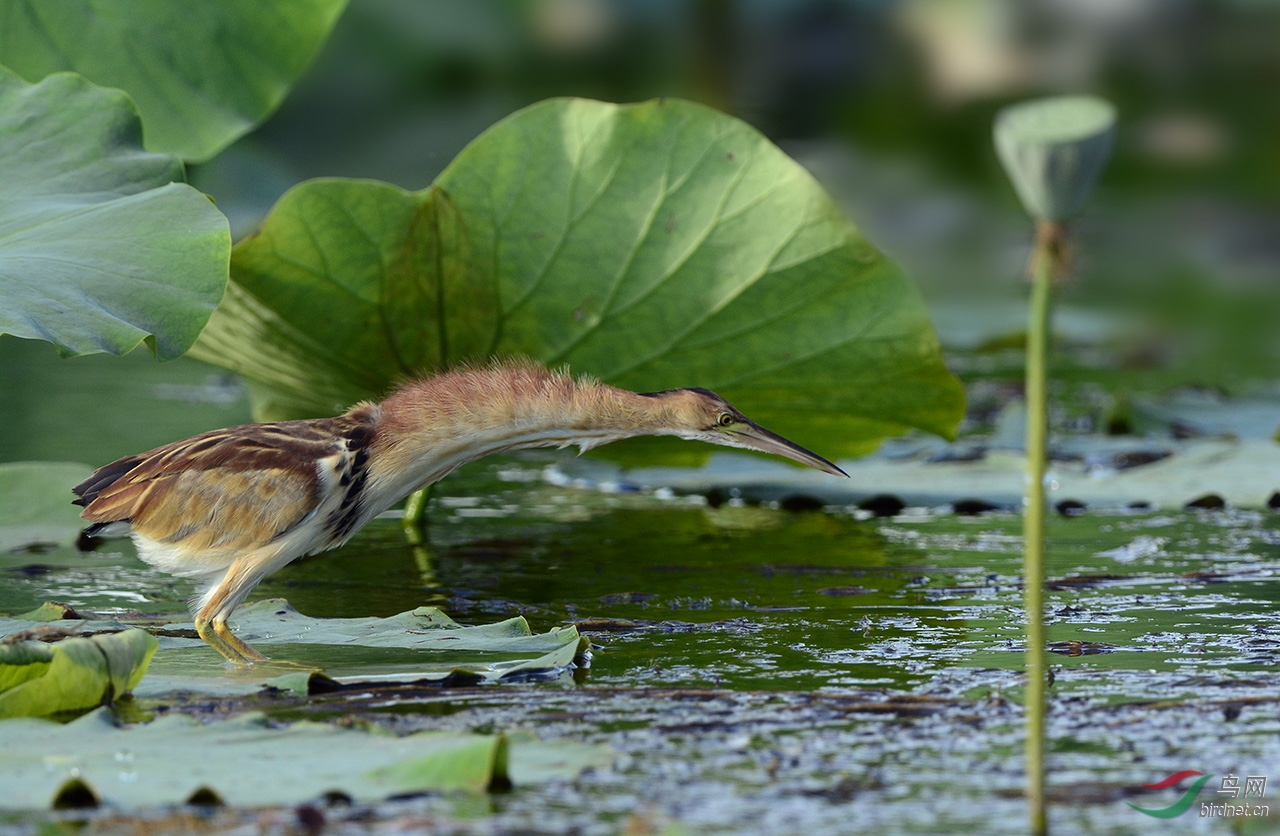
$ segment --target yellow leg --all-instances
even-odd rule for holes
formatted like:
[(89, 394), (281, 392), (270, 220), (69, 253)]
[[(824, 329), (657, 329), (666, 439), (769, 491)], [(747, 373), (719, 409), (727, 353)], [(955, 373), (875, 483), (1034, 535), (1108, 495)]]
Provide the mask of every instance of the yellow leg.
[(195, 624), (200, 637), (227, 659), (235, 664), (249, 664), (267, 659), (232, 633), (227, 623), (227, 618), (260, 579), (260, 575), (254, 572), (255, 561), (242, 559), (234, 562), (212, 596), (196, 615)]
[(208, 619), (197, 615), (195, 623), (199, 636), (228, 660), (237, 664), (250, 664), (254, 662), (263, 661), (267, 658), (255, 650), (232, 633), (224, 618)]

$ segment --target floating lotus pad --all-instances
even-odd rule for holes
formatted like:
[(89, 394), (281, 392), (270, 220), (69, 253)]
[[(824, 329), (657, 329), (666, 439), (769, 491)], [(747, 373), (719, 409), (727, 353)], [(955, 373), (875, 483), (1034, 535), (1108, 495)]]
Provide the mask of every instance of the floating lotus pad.
[[(267, 686), (304, 692), (316, 673), (340, 682), (438, 681), (461, 674), (483, 682), (527, 676), (553, 676), (569, 668), (590, 645), (572, 625), (534, 635), (523, 616), (483, 626), (462, 627), (435, 608), (424, 607), (387, 618), (315, 618), (304, 616), (282, 599), (265, 599), (237, 608), (231, 621), (237, 633), (272, 658), (267, 662), (245, 667), (232, 666), (196, 636), (193, 623), (150, 624), (159, 639), (159, 649), (148, 676), (133, 690), (138, 697), (156, 697), (179, 690), (226, 695), (254, 693)], [(127, 625), (107, 619), (61, 621), (56, 624), (87, 633), (122, 629)], [(0, 636), (39, 626), (41, 622), (0, 616)]]
[[(892, 449), (896, 458), (886, 454), (836, 462), (851, 476), (848, 480), (823, 480), (820, 475), (733, 453), (715, 453), (702, 468), (659, 467), (624, 470), (605, 462), (581, 459), (564, 462), (551, 478), (583, 485), (596, 484), (615, 491), (619, 485), (635, 489), (667, 489), (691, 495), (734, 489), (747, 501), (776, 501), (801, 495), (835, 506), (856, 505), (874, 497), (891, 495), (914, 507), (939, 507), (965, 500), (979, 500), (1010, 511), (1021, 507), (1026, 460), (1020, 450), (981, 448), (975, 441), (950, 448), (941, 444), (900, 445)], [(1060, 447), (1081, 459), (1051, 461), (1049, 503), (1078, 500), (1093, 508), (1121, 508), (1136, 502), (1177, 509), (1212, 492), (1234, 507), (1263, 508), (1280, 485), (1280, 444), (1267, 440), (1228, 440), (1206, 439), (1118, 444), (1115, 439), (1066, 439)], [(1120, 469), (1109, 467), (1106, 461), (1129, 451), (1139, 455), (1154, 450), (1162, 453), (1143, 465)], [(1111, 451), (1092, 461), (1092, 451)]]
[(46, 810), (71, 786), (101, 802), (123, 810), (183, 803), (198, 795), (238, 806), (297, 804), (337, 791), (360, 803), (424, 791), (483, 791), (496, 781), (530, 784), (574, 777), (585, 768), (608, 768), (614, 757), (606, 747), (567, 741), (541, 742), (527, 734), (485, 735), (450, 732), (424, 732), (398, 737), (375, 728), (347, 728), (305, 721), (282, 727), (256, 712), (208, 725), (188, 716), (170, 715), (137, 727), (118, 728), (109, 709), (100, 709), (65, 725), (34, 719), (11, 720), (0, 724), (0, 810)]

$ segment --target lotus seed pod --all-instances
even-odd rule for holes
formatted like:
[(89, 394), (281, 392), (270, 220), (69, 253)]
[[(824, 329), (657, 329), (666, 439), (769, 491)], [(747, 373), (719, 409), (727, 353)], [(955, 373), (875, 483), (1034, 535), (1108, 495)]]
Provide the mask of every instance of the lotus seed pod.
[(996, 116), (993, 132), (997, 153), (1026, 211), (1037, 220), (1062, 221), (1080, 213), (1110, 152), (1116, 117), (1115, 109), (1108, 101), (1092, 96), (1064, 96), (1033, 100), (1004, 108)]

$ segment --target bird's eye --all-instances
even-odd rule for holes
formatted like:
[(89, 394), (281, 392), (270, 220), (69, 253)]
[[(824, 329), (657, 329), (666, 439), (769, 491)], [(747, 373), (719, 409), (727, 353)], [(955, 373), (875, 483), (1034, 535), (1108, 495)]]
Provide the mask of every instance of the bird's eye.
[(727, 427), (735, 423), (737, 421), (732, 414), (727, 412), (722, 412), (717, 417), (716, 424), (721, 427)]

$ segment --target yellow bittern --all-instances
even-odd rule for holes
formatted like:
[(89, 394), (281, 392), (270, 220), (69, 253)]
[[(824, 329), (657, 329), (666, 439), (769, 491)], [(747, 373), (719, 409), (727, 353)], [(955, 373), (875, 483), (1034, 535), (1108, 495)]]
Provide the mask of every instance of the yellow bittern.
[(227, 618), (261, 580), (300, 556), (340, 546), (364, 525), (411, 492), (438, 481), (462, 465), (494, 453), (525, 448), (578, 446), (581, 451), (634, 436), (668, 435), (776, 454), (835, 475), (847, 475), (827, 460), (755, 424), (722, 398), (704, 389), (690, 388), (638, 394), (527, 362), (506, 362), (482, 368), (460, 369), (404, 385), (380, 403), (361, 402), (337, 417), (238, 426), (202, 434), (107, 464), (73, 489), (90, 535), (131, 533), (142, 559), (165, 572), (205, 582), (207, 590), (192, 603), (198, 635), (231, 662), (246, 663), (266, 658), (231, 633)]

